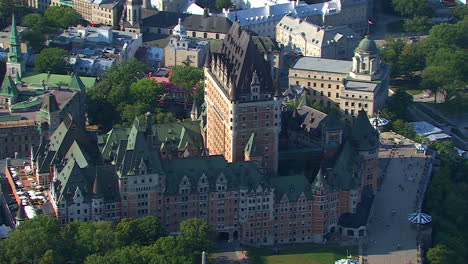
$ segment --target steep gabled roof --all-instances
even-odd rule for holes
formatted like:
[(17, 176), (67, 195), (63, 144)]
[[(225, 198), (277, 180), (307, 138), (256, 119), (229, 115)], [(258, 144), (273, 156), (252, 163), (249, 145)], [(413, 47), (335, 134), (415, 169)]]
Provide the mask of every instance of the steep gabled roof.
[(203, 174), (207, 177), (210, 191), (216, 191), (216, 182), (219, 176), (223, 174), (227, 181), (227, 190), (238, 190), (241, 188), (245, 188), (249, 190), (254, 190), (259, 186), (269, 186), (268, 180), (260, 170), (260, 165), (253, 162), (242, 162), (228, 163), (223, 156), (217, 155), (208, 157), (195, 157), (181, 158), (170, 160), (163, 160), (163, 165), (166, 176), (166, 189), (167, 193), (172, 194), (179, 193), (179, 185), (184, 177), (188, 178), (192, 192), (198, 192), (198, 183)]
[(275, 201), (277, 202), (281, 200), (284, 195), (286, 195), (289, 201), (297, 201), (299, 197), (300, 197), (302, 193), (309, 199), (312, 197), (309, 180), (303, 175), (292, 175), (290, 176), (280, 176), (271, 178), (272, 186), (275, 190)]
[(258, 77), (260, 88), (260, 94), (274, 94), (274, 88), (270, 71), (270, 65), (259, 52), (250, 34), (246, 31), (242, 29), (238, 22), (235, 22), (224, 39), (221, 49), (219, 53), (212, 53), (212, 63), (216, 67), (220, 66), (228, 74), (227, 78), (232, 82), (233, 88), (225, 87), (225, 89), (231, 89), (228, 93), (231, 100), (239, 100), (241, 95), (247, 95), (251, 93), (251, 84), (255, 73)]
[(4, 78), (0, 91), (0, 96), (10, 97), (14, 97), (18, 95), (19, 95), (19, 90), (18, 90), (16, 85), (12, 78), (9, 75)]

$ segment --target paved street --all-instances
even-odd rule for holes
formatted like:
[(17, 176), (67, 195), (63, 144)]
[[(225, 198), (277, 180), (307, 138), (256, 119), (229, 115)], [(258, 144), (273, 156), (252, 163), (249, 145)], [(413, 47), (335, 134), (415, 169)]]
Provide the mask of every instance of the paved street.
[(417, 233), (414, 225), (410, 224), (407, 218), (408, 214), (414, 212), (418, 201), (418, 188), (421, 181), (426, 159), (423, 154), (416, 154), (415, 148), (409, 144), (414, 143), (395, 134), (386, 132), (381, 134), (381, 140), (389, 146), (391, 145), (389, 138), (394, 138), (402, 143), (398, 147), (393, 150), (391, 149), (381, 150), (379, 155), (382, 172), (385, 176), (380, 190), (377, 194), (374, 203), (374, 207), (368, 228), (368, 236), (363, 242), (364, 246), (362, 247), (364, 258), (364, 263), (377, 264), (394, 264), (417, 263), (417, 246), (416, 241)]

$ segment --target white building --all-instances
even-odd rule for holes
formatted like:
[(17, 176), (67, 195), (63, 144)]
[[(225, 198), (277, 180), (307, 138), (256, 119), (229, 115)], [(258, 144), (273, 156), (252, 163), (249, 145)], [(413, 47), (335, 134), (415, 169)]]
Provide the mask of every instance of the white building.
[(288, 16), (284, 16), (282, 20), (276, 25), (276, 41), (288, 50), (295, 50), (301, 53), (305, 56), (319, 57), (333, 59), (351, 59), (355, 49), (359, 43), (361, 36), (353, 30), (346, 26), (337, 26), (339, 27), (328, 26), (324, 27), (310, 23), (305, 20)]
[(276, 26), (281, 19), (286, 15), (301, 18), (307, 18), (318, 24), (322, 24), (326, 20), (333, 24), (337, 24), (332, 20), (337, 20), (335, 16), (341, 12), (341, 0), (332, 0), (327, 2), (308, 5), (299, 1), (293, 1), (284, 4), (268, 5), (261, 7), (235, 11), (224, 10), (219, 16), (226, 17), (232, 21), (238, 20), (242, 27), (256, 33), (260, 36), (265, 36), (275, 38), (276, 34)]
[(81, 72), (91, 76), (99, 76), (108, 68), (124, 60), (135, 57), (136, 52), (142, 45), (142, 34), (115, 30), (110, 27), (85, 27), (80, 26), (76, 27), (71, 27), (66, 30), (60, 35), (53, 40), (53, 44), (71, 51), (70, 63), (76, 72)]

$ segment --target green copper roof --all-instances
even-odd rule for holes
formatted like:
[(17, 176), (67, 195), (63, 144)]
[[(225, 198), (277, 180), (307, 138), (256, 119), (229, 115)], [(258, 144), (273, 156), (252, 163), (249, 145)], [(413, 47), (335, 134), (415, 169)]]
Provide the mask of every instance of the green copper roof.
[[(25, 72), (22, 76), (22, 82), (27, 83), (41, 85), (43, 80), (45, 84), (51, 86), (56, 86), (60, 83), (64, 83), (68, 85), (68, 86), (72, 85), (72, 80), (72, 76), (68, 75), (52, 74), (43, 73)], [(79, 78), (86, 88), (94, 87), (97, 81), (96, 77), (79, 77)], [(73, 84), (75, 87), (75, 82)]]
[[(14, 14), (13, 12), (12, 17), (11, 33), (10, 38), (10, 45), (9, 49), (8, 58), (9, 62), (20, 62), (21, 58), (20, 42), (19, 42), (17, 29), (16, 26), (16, 19)], [(15, 60), (11, 60), (14, 56)]]
[(165, 151), (183, 151), (186, 149), (195, 149), (199, 150), (203, 148), (203, 139), (201, 135), (200, 128), (200, 121), (196, 120), (197, 121), (190, 121), (176, 122), (165, 124), (157, 124), (153, 126), (153, 129), (155, 137), (155, 145), (164, 145)]
[(73, 74), (72, 73), (71, 81), (69, 85), (69, 88), (72, 90), (77, 90), (83, 92), (85, 92), (85, 88), (86, 88), (80, 77), (79, 77), (77, 73)]
[(16, 115), (7, 115), (3, 116), (0, 116), (0, 122), (5, 122), (18, 121), (22, 119), (22, 116)]
[(255, 133), (252, 133), (245, 147), (244, 152), (245, 150), (245, 155), (249, 157), (257, 157), (262, 156), (261, 150), (260, 150), (256, 141), (256, 137)]
[(320, 168), (312, 184), (312, 188), (317, 189), (324, 189), (328, 187), (328, 185), (325, 179), (325, 173), (323, 169), (324, 168)]
[(10, 109), (12, 112), (19, 111), (34, 107), (41, 105), (43, 101), (43, 99), (39, 97), (32, 97), (27, 101), (23, 101), (15, 104), (10, 107)]
[(359, 151), (374, 150), (380, 147), (379, 139), (379, 135), (377, 131), (372, 127), (365, 111), (361, 110), (358, 115), (352, 127), (350, 140), (354, 148)]
[(280, 176), (271, 178), (272, 187), (275, 189), (275, 201), (280, 201), (285, 194), (289, 201), (297, 201), (301, 194), (304, 193), (307, 198), (311, 198), (312, 194), (311, 195), (310, 183), (304, 175), (294, 175), (290, 176)]
[(0, 96), (10, 97), (14, 97), (18, 95), (19, 93), (19, 92), (15, 83), (11, 77), (12, 76), (6, 76), (3, 81), (0, 91)]
[(370, 39), (369, 35), (366, 35), (364, 39), (362, 39), (357, 48), (357, 51), (370, 54), (374, 53), (378, 53), (378, 49), (376, 44), (374, 40)]
[(361, 170), (361, 166), (362, 158), (353, 148), (348, 142), (346, 142), (335, 163), (331, 171), (331, 175), (326, 179), (328, 184), (336, 189), (350, 190), (356, 188), (358, 182), (357, 175)]
[(166, 191), (171, 194), (179, 193), (179, 186), (186, 175), (192, 192), (198, 192), (198, 187), (203, 175), (207, 177), (206, 182), (209, 186), (209, 190), (215, 191), (217, 180), (223, 174), (227, 181), (226, 190), (238, 190), (241, 188), (245, 188), (249, 190), (254, 190), (259, 186), (268, 186), (267, 181), (264, 175), (260, 171), (260, 165), (253, 162), (241, 162), (229, 163), (220, 155), (206, 157), (197, 157), (181, 158), (170, 160), (163, 160), (164, 173), (166, 173)]

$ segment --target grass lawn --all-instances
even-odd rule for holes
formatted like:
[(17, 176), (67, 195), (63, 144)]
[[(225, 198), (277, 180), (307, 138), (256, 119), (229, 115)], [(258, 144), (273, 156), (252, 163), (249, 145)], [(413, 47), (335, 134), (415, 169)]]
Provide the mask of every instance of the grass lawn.
[(253, 264), (299, 264), (330, 264), (339, 259), (346, 258), (347, 249), (352, 256), (357, 256), (358, 252), (357, 247), (300, 247), (296, 248), (281, 248), (278, 254), (274, 254), (274, 251), (270, 249), (252, 249), (248, 251), (249, 257), (252, 261)]

